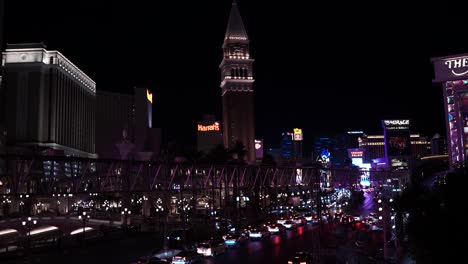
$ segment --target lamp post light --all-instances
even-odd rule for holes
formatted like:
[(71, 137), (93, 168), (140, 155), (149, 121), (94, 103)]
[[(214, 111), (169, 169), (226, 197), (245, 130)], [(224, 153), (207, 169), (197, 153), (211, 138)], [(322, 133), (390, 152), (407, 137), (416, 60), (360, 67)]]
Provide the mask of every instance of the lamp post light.
[(83, 223), (83, 246), (85, 243), (85, 238), (86, 224), (89, 220), (91, 215), (87, 214), (84, 210), (81, 215), (78, 216), (78, 217)]
[(37, 223), (37, 220), (32, 220), (31, 216), (30, 218), (29, 216), (26, 221), (22, 221), (22, 226), (27, 230), (28, 242), (28, 251), (31, 251), (29, 250), (31, 247), (31, 231)]
[(131, 211), (126, 208), (124, 208), (124, 209), (121, 213), (123, 217), (124, 223), (123, 225), (126, 230), (127, 228), (127, 219), (128, 215), (131, 215)]

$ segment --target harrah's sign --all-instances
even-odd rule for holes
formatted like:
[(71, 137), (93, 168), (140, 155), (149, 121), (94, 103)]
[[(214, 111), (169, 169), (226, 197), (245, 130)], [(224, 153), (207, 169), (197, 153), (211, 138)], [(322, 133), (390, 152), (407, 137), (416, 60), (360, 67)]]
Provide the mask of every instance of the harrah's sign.
[(444, 57), (432, 58), (431, 60), (434, 66), (434, 72), (435, 74), (433, 82), (440, 82), (460, 80), (468, 79), (468, 54), (457, 55), (448, 57)]
[(218, 131), (220, 130), (219, 125), (219, 123), (217, 122), (213, 123), (215, 124), (209, 125), (204, 125), (198, 124), (198, 131), (203, 131), (201, 132), (210, 131)]

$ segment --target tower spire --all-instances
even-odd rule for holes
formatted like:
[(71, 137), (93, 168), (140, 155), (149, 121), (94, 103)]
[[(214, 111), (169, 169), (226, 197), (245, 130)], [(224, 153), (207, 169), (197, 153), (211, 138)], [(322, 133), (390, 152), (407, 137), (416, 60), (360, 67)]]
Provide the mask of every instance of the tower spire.
[(233, 0), (230, 14), (225, 36), (225, 40), (231, 39), (234, 40), (248, 40), (248, 36), (245, 29), (237, 4), (236, 0)]

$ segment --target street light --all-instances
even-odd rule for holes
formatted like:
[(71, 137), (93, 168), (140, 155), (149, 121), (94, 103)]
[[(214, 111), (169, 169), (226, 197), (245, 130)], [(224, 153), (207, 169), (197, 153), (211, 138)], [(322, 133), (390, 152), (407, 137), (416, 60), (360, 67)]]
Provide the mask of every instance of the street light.
[(78, 217), (83, 223), (83, 246), (85, 242), (85, 234), (86, 228), (86, 224), (89, 220), (90, 219), (90, 215), (88, 215), (84, 210), (81, 215), (78, 216)]
[(131, 215), (131, 211), (126, 208), (124, 208), (124, 210), (120, 213), (123, 215), (124, 219), (124, 227), (127, 228), (127, 219), (128, 215)]
[(29, 216), (26, 221), (22, 221), (22, 225), (26, 230), (27, 228), (28, 240), (28, 249), (30, 249), (31, 245), (31, 231), (37, 223), (37, 220), (32, 220), (31, 216), (30, 218)]

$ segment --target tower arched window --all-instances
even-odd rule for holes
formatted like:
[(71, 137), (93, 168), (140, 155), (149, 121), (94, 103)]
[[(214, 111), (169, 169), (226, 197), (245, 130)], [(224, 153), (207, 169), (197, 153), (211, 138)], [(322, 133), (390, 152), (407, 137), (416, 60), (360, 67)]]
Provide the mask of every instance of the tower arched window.
[(244, 78), (247, 78), (248, 76), (248, 72), (247, 68), (244, 68)]
[(235, 75), (236, 77), (240, 77), (240, 75), (239, 68), (236, 68), (235, 71)]
[(231, 68), (231, 79), (234, 79), (235, 73), (235, 72), (234, 68)]

